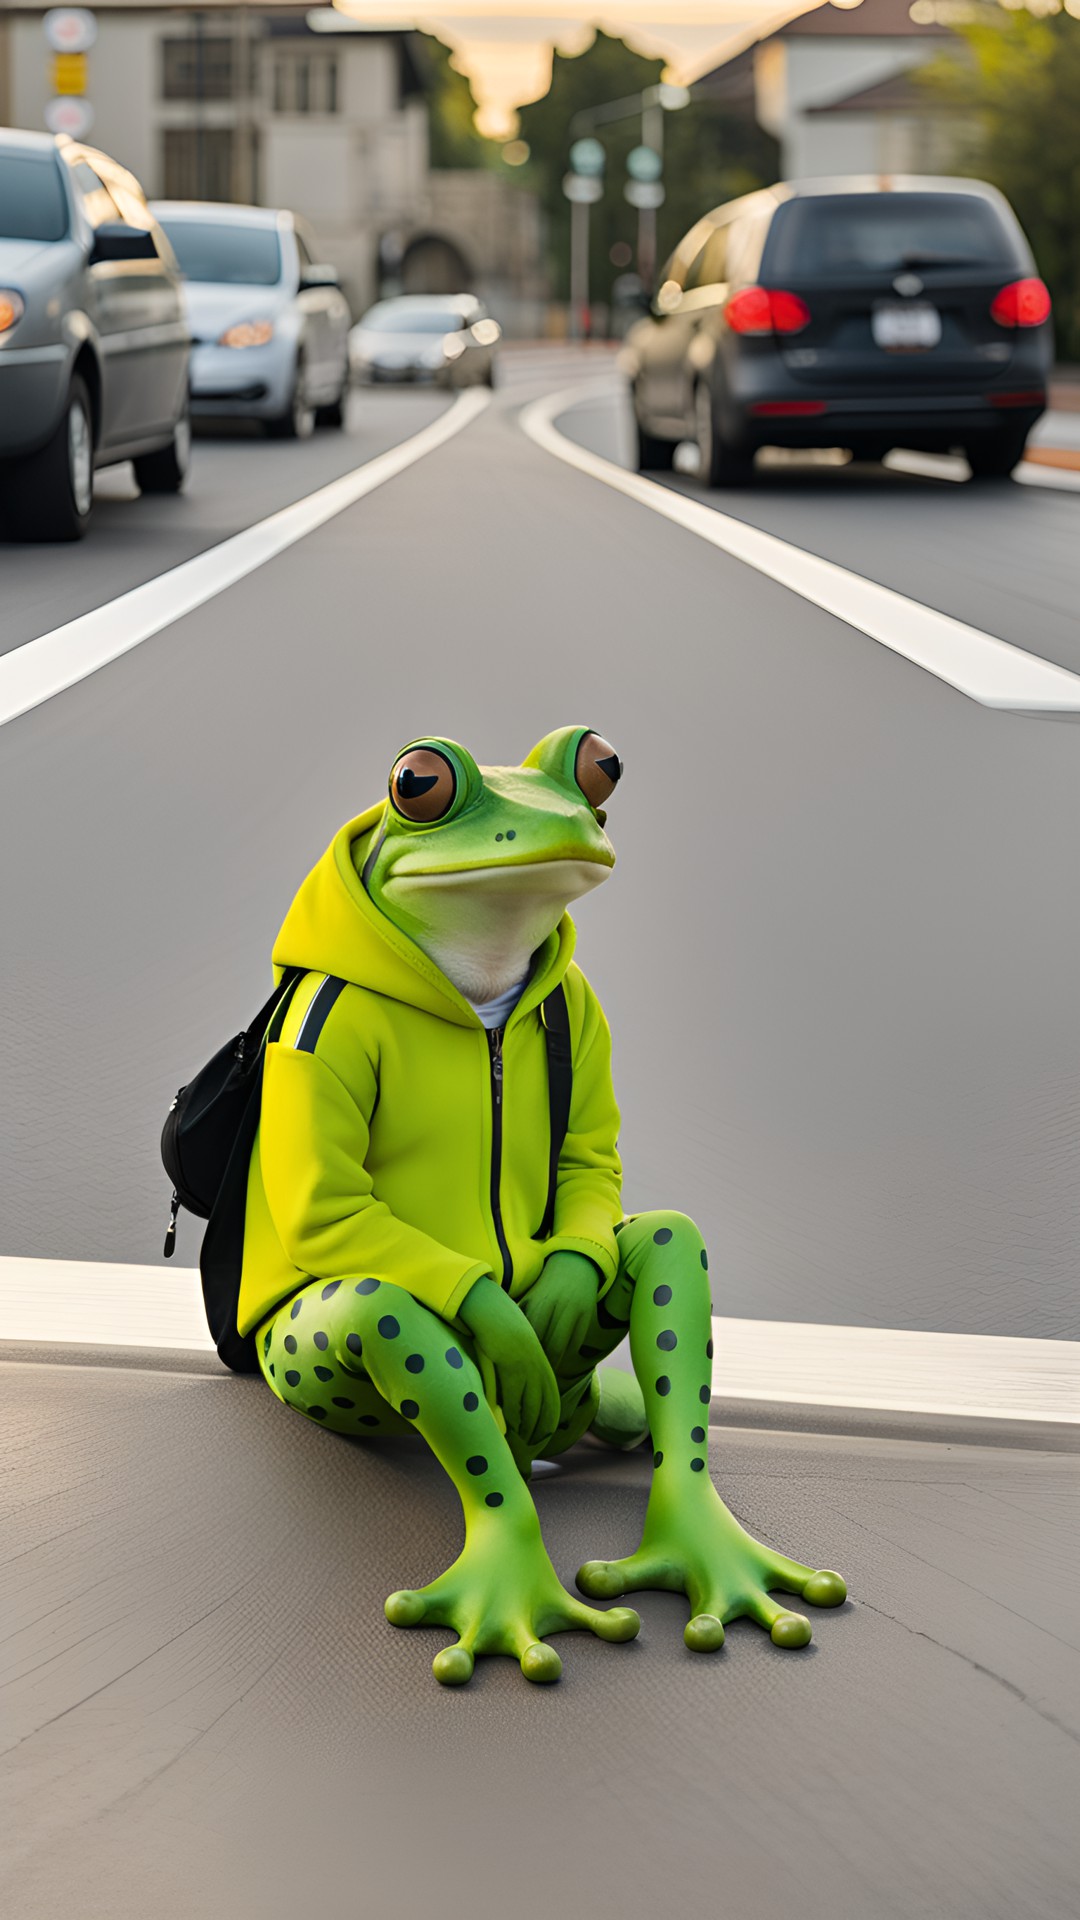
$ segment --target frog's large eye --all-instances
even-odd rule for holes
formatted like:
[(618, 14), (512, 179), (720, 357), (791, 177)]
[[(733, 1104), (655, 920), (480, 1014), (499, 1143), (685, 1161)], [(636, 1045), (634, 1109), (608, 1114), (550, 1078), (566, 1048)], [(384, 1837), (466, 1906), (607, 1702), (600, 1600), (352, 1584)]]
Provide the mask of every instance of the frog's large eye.
[(601, 808), (611, 796), (623, 772), (623, 764), (611, 744), (595, 733), (589, 732), (583, 736), (578, 747), (575, 763), (575, 778), (586, 798), (594, 808)]
[(453, 807), (458, 785), (456, 772), (450, 759), (432, 747), (413, 747), (403, 753), (392, 768), (389, 784), (390, 801), (396, 812), (408, 821), (427, 824), (441, 820)]

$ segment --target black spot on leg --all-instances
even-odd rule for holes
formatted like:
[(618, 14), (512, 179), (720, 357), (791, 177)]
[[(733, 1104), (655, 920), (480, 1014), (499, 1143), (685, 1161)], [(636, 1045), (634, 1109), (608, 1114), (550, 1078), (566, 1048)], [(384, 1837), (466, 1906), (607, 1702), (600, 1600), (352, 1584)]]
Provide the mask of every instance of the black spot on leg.
[(361, 1336), (351, 1331), (346, 1337), (345, 1344), (348, 1351), (356, 1357), (361, 1357), (363, 1350), (363, 1346)]
[(695, 1458), (690, 1463), (692, 1471), (697, 1472), (703, 1471), (705, 1462), (700, 1458)]
[(653, 1293), (653, 1301), (655, 1305), (663, 1306), (669, 1303), (672, 1298), (672, 1290), (670, 1286), (666, 1285), (656, 1287)]
[(354, 1290), (359, 1295), (367, 1295), (372, 1293), (378, 1289), (380, 1282), (374, 1278), (368, 1277), (357, 1283)]
[(658, 1377), (655, 1383), (656, 1392), (663, 1397), (669, 1395), (671, 1388), (671, 1382), (669, 1376), (663, 1375)]
[(292, 1387), (296, 1387), (300, 1382), (301, 1376), (298, 1370), (288, 1369), (284, 1376), (287, 1383)]
[(325, 1351), (329, 1344), (328, 1336), (325, 1331), (317, 1331), (313, 1336), (314, 1345), (321, 1351)]
[(700, 1253), (700, 1257), (702, 1268), (707, 1271), (708, 1269), (708, 1257), (706, 1249), (702, 1248)]
[(665, 1329), (657, 1337), (656, 1344), (658, 1348), (664, 1351), (673, 1351), (677, 1345), (677, 1335), (673, 1330)]
[(466, 1462), (468, 1472), (474, 1476), (480, 1476), (488, 1471), (488, 1462), (484, 1456), (475, 1455), (469, 1457)]
[(322, 1365), (315, 1365), (314, 1370), (315, 1376), (321, 1381), (325, 1383), (331, 1381), (334, 1377), (333, 1369)]
[(404, 1399), (400, 1405), (400, 1411), (403, 1416), (410, 1420), (415, 1420), (419, 1414), (419, 1405), (414, 1399)]
[(298, 1298), (293, 1301), (290, 1311), (290, 1318), (295, 1320), (301, 1312), (302, 1301)]
[(341, 1284), (341, 1280), (336, 1280), (327, 1284), (322, 1290), (321, 1298), (325, 1301), (331, 1298), (336, 1292)]
[(463, 1357), (459, 1350), (454, 1347), (446, 1351), (445, 1357), (448, 1364), (455, 1369), (461, 1369), (463, 1365)]
[(370, 1427), (377, 1427), (380, 1423), (378, 1417), (368, 1414), (363, 1414), (359, 1416), (360, 1423)]
[(706, 1344), (706, 1357), (711, 1360), (714, 1356), (714, 1342), (711, 1337)]
[(702, 1405), (709, 1405), (711, 1398), (711, 1387), (707, 1384), (702, 1386), (699, 1392), (699, 1399)]
[(477, 1410), (479, 1404), (479, 1400), (476, 1393), (471, 1391), (466, 1393), (463, 1399), (463, 1406), (465, 1410), (471, 1412)]
[(321, 1406), (314, 1405), (307, 1408), (307, 1413), (309, 1417), (319, 1420), (326, 1419), (326, 1409)]
[(705, 1440), (706, 1436), (706, 1431), (702, 1426), (698, 1425), (691, 1429), (691, 1440), (699, 1444)]
[(400, 1333), (400, 1323), (393, 1315), (385, 1315), (378, 1322), (378, 1332), (384, 1339), (391, 1340), (397, 1338)]
[(491, 1508), (496, 1508), (502, 1505), (504, 1500), (503, 1494), (497, 1491), (493, 1491), (485, 1496), (485, 1504)]
[(335, 1396), (332, 1400), (332, 1404), (340, 1409), (351, 1410), (355, 1410), (355, 1403), (351, 1398)]
[(659, 1450), (654, 1453), (653, 1460), (653, 1464), (654, 1468), (658, 1468), (662, 1464), (664, 1456), (662, 1451)]
[(660, 1245), (665, 1245), (670, 1242), (673, 1236), (671, 1228), (661, 1228), (654, 1233), (653, 1238), (655, 1244)]
[(294, 1354), (297, 1352), (297, 1339), (291, 1334), (287, 1334), (284, 1339), (284, 1346), (287, 1353)]
[(423, 1356), (415, 1352), (407, 1357), (405, 1363), (406, 1369), (412, 1373), (417, 1374), (424, 1370), (425, 1362)]

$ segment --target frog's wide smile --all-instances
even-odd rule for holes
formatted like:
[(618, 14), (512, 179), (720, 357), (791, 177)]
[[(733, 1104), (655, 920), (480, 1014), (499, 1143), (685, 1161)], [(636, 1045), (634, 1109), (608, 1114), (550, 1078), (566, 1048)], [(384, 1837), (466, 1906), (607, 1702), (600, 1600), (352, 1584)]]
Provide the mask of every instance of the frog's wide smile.
[(554, 867), (598, 866), (608, 870), (614, 866), (614, 854), (606, 853), (601, 849), (576, 846), (570, 849), (539, 853), (504, 854), (485, 862), (471, 861), (457, 865), (418, 868), (398, 867), (390, 873), (385, 884), (424, 883), (443, 885), (459, 882), (481, 881), (542, 866)]

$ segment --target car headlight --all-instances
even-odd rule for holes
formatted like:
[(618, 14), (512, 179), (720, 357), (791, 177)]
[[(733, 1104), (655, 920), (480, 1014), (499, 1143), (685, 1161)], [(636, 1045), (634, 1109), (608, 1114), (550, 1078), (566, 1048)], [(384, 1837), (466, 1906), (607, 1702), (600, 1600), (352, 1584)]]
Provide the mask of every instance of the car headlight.
[(445, 335), (442, 344), (442, 351), (446, 360), (453, 361), (460, 357), (466, 350), (466, 344), (459, 333)]
[(474, 338), (480, 346), (492, 346), (501, 338), (501, 329), (498, 323), (490, 318), (484, 318), (474, 324), (471, 330)]
[(273, 322), (267, 319), (261, 319), (234, 324), (226, 329), (219, 338), (218, 345), (231, 348), (243, 348), (259, 346), (268, 343), (273, 336), (274, 329)]
[(15, 326), (25, 311), (25, 302), (18, 292), (8, 289), (0, 289), (0, 334), (5, 333)]

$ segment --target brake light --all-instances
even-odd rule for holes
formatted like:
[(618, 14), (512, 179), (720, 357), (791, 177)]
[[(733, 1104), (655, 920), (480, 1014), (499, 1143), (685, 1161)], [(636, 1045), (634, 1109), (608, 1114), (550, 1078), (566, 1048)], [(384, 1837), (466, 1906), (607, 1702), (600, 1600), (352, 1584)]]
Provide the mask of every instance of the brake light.
[(993, 299), (990, 309), (992, 318), (1002, 327), (1033, 327), (1041, 325), (1049, 318), (1051, 311), (1051, 299), (1048, 289), (1041, 279), (1032, 277), (1018, 280), (1003, 287)]
[(739, 335), (791, 334), (802, 330), (811, 320), (810, 308), (800, 297), (787, 291), (751, 286), (741, 290), (729, 300), (724, 310), (725, 318), (730, 329)]

